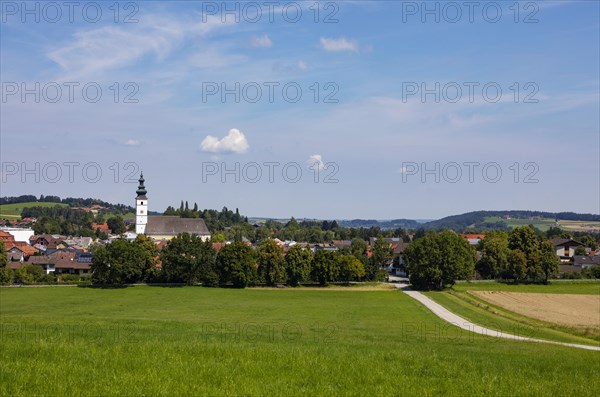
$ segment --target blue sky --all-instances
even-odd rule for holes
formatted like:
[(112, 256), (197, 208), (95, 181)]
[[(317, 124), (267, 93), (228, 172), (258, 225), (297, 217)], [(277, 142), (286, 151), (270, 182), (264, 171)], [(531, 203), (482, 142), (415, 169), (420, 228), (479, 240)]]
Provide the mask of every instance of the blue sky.
[[(112, 2), (78, 3), (70, 22), (67, 8), (61, 7), (61, 17), (42, 3), (28, 2), (35, 14), (25, 14), (20, 2), (3, 2), (0, 27), (2, 96), (1, 115), (2, 195), (39, 194), (100, 198), (107, 201), (133, 204), (136, 187), (126, 175), (143, 169), (151, 210), (161, 211), (183, 199), (205, 208), (237, 207), (248, 216), (338, 218), (435, 218), (474, 210), (519, 209), (600, 213), (599, 2), (587, 1), (496, 2), (475, 2), (472, 12), (461, 3), (427, 2), (439, 15), (424, 13), (423, 2), (359, 1), (331, 2), (275, 2), (270, 23), (268, 6), (263, 3), (228, 2), (228, 9), (239, 7), (239, 20), (223, 11), (222, 2), (170, 1), (120, 2), (117, 17)], [(224, 87), (234, 91), (239, 82), (239, 103), (232, 93), (222, 98), (219, 91)], [(39, 104), (32, 93), (22, 97), (22, 88), (34, 89), (39, 82)], [(421, 96), (421, 88), (434, 90), (438, 83), (439, 100), (432, 94)], [(125, 23), (125, 17), (133, 11), (138, 22)], [(95, 87), (103, 89), (97, 102), (92, 103)], [(291, 22), (298, 7), (303, 11), (297, 22)], [(297, 102), (291, 102), (298, 87), (303, 91)], [(101, 14), (95, 23), (95, 4), (101, 5)], [(73, 83), (73, 101), (69, 102), (68, 83)], [(466, 163), (475, 164), (471, 181)], [(92, 86), (85, 99), (81, 87)], [(66, 163), (74, 163), (72, 179)], [(124, 103), (127, 94), (138, 103)], [(255, 102), (257, 85), (263, 94)], [(258, 8), (263, 16), (253, 23)], [(269, 101), (269, 87), (273, 87), (273, 101)]]

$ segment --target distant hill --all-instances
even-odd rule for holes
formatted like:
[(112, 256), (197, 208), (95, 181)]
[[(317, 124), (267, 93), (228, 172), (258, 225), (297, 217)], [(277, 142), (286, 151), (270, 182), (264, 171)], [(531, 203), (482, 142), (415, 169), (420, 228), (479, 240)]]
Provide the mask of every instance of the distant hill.
[(450, 229), (455, 230), (476, 229), (480, 230), (493, 229), (510, 229), (516, 226), (531, 224), (543, 230), (556, 225), (555, 220), (563, 221), (576, 222), (582, 222), (581, 229), (594, 229), (599, 227), (599, 225), (590, 223), (600, 222), (600, 215), (592, 214), (579, 214), (571, 212), (561, 212), (557, 213), (537, 211), (476, 211), (457, 215), (449, 216), (441, 219), (425, 223), (421, 226), (426, 229)]
[(405, 219), (383, 220), (370, 220), (355, 219), (351, 220), (337, 220), (338, 224), (343, 227), (352, 228), (365, 228), (378, 227), (382, 229), (395, 229), (399, 228), (408, 229), (416, 229), (423, 226), (418, 221), (414, 220)]

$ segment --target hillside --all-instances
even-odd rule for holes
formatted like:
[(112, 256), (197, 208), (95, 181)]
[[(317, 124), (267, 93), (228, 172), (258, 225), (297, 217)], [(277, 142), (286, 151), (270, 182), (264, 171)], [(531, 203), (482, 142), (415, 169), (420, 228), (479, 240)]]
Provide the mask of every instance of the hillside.
[(53, 206), (67, 207), (67, 204), (50, 202), (24, 202), (22, 203), (4, 204), (0, 204), (0, 218), (11, 219), (20, 219), (23, 209), (33, 207), (55, 207)]
[(449, 216), (441, 219), (429, 222), (422, 226), (426, 229), (442, 229), (446, 228), (455, 230), (476, 229), (480, 230), (493, 229), (509, 229), (519, 226), (531, 224), (543, 231), (549, 228), (557, 225), (556, 220), (561, 227), (574, 231), (577, 230), (581, 231), (595, 229), (600, 229), (600, 215), (590, 214), (579, 214), (571, 212), (562, 212), (558, 213), (535, 211), (476, 211), (457, 215)]
[(355, 219), (351, 220), (337, 220), (338, 224), (343, 227), (354, 228), (363, 228), (378, 227), (382, 229), (395, 229), (399, 228), (408, 229), (416, 229), (422, 226), (420, 223), (414, 220), (406, 219), (382, 220), (370, 220)]

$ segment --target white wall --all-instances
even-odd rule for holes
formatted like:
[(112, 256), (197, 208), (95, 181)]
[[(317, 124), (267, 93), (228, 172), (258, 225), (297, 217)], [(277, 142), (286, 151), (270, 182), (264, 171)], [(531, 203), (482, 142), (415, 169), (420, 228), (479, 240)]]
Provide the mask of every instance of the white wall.
[(25, 242), (29, 243), (29, 238), (34, 235), (34, 231), (32, 229), (16, 228), (10, 228), (4, 227), (0, 229), (4, 231), (5, 231), (12, 235), (14, 237), (15, 241)]

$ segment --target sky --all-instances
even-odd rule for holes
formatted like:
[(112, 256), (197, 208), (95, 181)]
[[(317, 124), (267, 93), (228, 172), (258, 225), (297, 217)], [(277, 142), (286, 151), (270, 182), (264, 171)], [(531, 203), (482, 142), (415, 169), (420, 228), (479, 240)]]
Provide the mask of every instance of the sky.
[(237, 208), (247, 216), (334, 219), (432, 219), (475, 210), (532, 210), (600, 213), (600, 7), (598, 1), (458, 2), (361, 1), (249, 2), (149, 1), (128, 2), (1, 2), (0, 41), (0, 72), (2, 91), (0, 114), (1, 196), (29, 194), (86, 197), (133, 205), (140, 171), (145, 175), (150, 211), (162, 211), (185, 200), (205, 208)]

